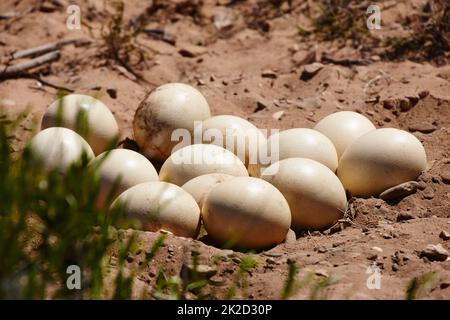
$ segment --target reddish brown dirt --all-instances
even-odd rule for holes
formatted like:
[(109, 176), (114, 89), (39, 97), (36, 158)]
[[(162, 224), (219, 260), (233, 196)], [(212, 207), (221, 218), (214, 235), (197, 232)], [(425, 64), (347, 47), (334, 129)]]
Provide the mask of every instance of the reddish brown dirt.
[[(326, 275), (337, 275), (340, 280), (328, 288), (326, 297), (333, 299), (403, 299), (410, 279), (430, 271), (439, 271), (439, 279), (417, 297), (427, 299), (450, 299), (450, 261), (438, 262), (423, 261), (417, 254), (429, 244), (441, 244), (450, 251), (450, 240), (444, 241), (438, 235), (443, 230), (450, 231), (450, 187), (448, 177), (450, 173), (450, 65), (436, 66), (433, 62), (385, 61), (373, 53), (361, 52), (346, 42), (340, 44), (300, 38), (296, 26), (306, 19), (303, 13), (305, 5), (298, 6), (291, 12), (284, 6), (280, 9), (257, 7), (255, 0), (228, 6), (229, 1), (205, 1), (206, 5), (177, 5), (184, 1), (165, 2), (164, 8), (156, 12), (147, 27), (168, 29), (177, 39), (174, 45), (140, 34), (137, 38), (147, 56), (144, 62), (130, 66), (143, 79), (135, 80), (118, 70), (116, 62), (105, 55), (106, 50), (99, 35), (100, 27), (106, 24), (110, 16), (100, 0), (74, 1), (80, 5), (82, 17), (92, 28), (93, 38), (85, 28), (79, 31), (66, 29), (66, 1), (22, 1), (8, 0), (0, 2), (0, 13), (11, 11), (22, 12), (23, 16), (0, 20), (0, 56), (5, 64), (11, 52), (63, 39), (78, 38), (92, 39), (89, 45), (63, 47), (59, 60), (40, 68), (43, 79), (50, 83), (97, 96), (111, 108), (121, 127), (123, 138), (133, 138), (131, 127), (134, 111), (147, 92), (156, 86), (168, 82), (184, 82), (196, 86), (206, 97), (214, 114), (233, 114), (246, 118), (261, 128), (311, 127), (324, 116), (340, 110), (353, 110), (364, 114), (379, 127), (395, 127), (412, 131), (425, 145), (429, 162), (429, 171), (420, 177), (424, 189), (395, 203), (388, 203), (379, 199), (356, 199), (352, 203), (356, 216), (351, 226), (330, 235), (316, 234), (301, 236), (295, 241), (255, 255), (259, 265), (246, 275), (247, 289), (238, 288), (236, 298), (279, 299), (287, 274), (289, 258), (300, 267), (299, 280), (309, 271), (315, 272), (317, 280)], [(239, 259), (245, 254), (219, 250), (200, 241), (169, 236), (152, 266), (141, 271), (135, 283), (135, 298), (151, 291), (158, 269), (163, 268), (168, 275), (178, 275), (191, 250), (199, 251), (201, 264), (211, 264), (214, 256), (225, 256), (219, 266), (215, 281), (203, 290), (222, 298), (236, 280)], [(32, 134), (32, 119), (39, 120), (48, 105), (56, 97), (57, 91), (32, 79), (20, 78), (0, 81), (0, 99), (7, 112), (14, 114), (28, 109), (28, 119), (15, 134), (15, 146), (18, 151)], [(402, 32), (401, 19), (408, 12), (416, 12), (426, 1), (403, 2), (398, 4), (386, 1), (386, 8), (383, 12), (383, 28), (377, 36)], [(382, 269), (381, 289), (367, 289), (367, 267), (374, 262)], [(233, 26), (219, 32), (211, 21), (224, 7), (232, 13)], [(324, 67), (308, 81), (299, 80), (305, 63), (322, 62)], [(136, 1), (125, 5), (125, 21), (144, 12), (148, 4)], [(365, 59), (369, 64), (344, 66), (324, 61), (323, 55), (336, 59)], [(141, 246), (147, 251), (158, 234), (141, 231)], [(417, 219), (397, 223), (396, 218), (399, 212), (410, 212)], [(398, 100), (414, 101), (417, 96), (418, 102), (407, 111), (401, 111)], [(311, 286), (297, 292), (292, 299), (311, 298)], [(126, 267), (133, 269), (142, 257), (136, 253)], [(106, 89), (116, 90), (118, 96), (114, 99), (106, 93)], [(274, 78), (262, 77), (266, 69), (274, 72)], [(279, 120), (271, 116), (277, 111), (285, 111)], [(182, 49), (191, 52), (191, 58), (179, 54)], [(114, 255), (111, 259), (111, 273), (115, 272)]]

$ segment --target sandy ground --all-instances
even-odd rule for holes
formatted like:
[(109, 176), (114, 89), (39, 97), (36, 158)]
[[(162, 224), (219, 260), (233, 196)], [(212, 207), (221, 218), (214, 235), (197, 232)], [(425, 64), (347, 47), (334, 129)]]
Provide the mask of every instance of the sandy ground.
[[(450, 241), (438, 237), (442, 230), (450, 231), (450, 69), (449, 60), (415, 62), (407, 60), (386, 61), (375, 51), (361, 50), (350, 41), (328, 42), (299, 36), (297, 26), (305, 20), (306, 1), (295, 2), (293, 11), (285, 5), (277, 9), (256, 2), (208, 1), (202, 6), (198, 2), (168, 1), (150, 17), (146, 28), (163, 29), (170, 33), (165, 42), (141, 33), (134, 39), (145, 59), (137, 64), (134, 56), (129, 63), (122, 64), (113, 58), (100, 34), (101, 27), (107, 28), (112, 9), (99, 0), (70, 1), (80, 5), (83, 21), (92, 29), (70, 30), (66, 28), (66, 1), (21, 1), (5, 0), (0, 2), (0, 13), (13, 11), (22, 15), (0, 19), (0, 56), (5, 64), (12, 52), (64, 39), (90, 39), (89, 43), (65, 46), (61, 50), (59, 59), (34, 70), (46, 82), (78, 92), (97, 96), (110, 107), (119, 123), (123, 138), (133, 139), (131, 127), (135, 109), (146, 93), (157, 85), (169, 82), (183, 82), (196, 86), (207, 98), (213, 114), (231, 114), (244, 117), (262, 129), (304, 127), (310, 128), (325, 115), (341, 110), (352, 110), (364, 114), (378, 127), (396, 127), (411, 131), (425, 146), (429, 162), (429, 171), (420, 177), (421, 187), (416, 193), (392, 204), (379, 199), (353, 199), (351, 205), (356, 215), (351, 226), (327, 235), (316, 233), (301, 236), (296, 240), (255, 255), (259, 265), (246, 275), (247, 285), (237, 278), (238, 263), (245, 254), (217, 249), (201, 241), (170, 236), (150, 267), (141, 271), (135, 284), (135, 297), (150, 291), (161, 266), (168, 275), (178, 275), (191, 250), (198, 250), (202, 264), (212, 264), (214, 257), (222, 256), (217, 273), (203, 291), (223, 298), (233, 283), (240, 284), (235, 297), (255, 299), (279, 299), (288, 270), (287, 260), (295, 261), (300, 268), (298, 279), (312, 271), (319, 280), (327, 276), (336, 276), (340, 280), (327, 288), (324, 298), (337, 299), (403, 299), (410, 280), (427, 272), (439, 271), (437, 279), (417, 297), (428, 299), (450, 299), (450, 261), (433, 262), (420, 258), (418, 253), (428, 245), (440, 243), (450, 251)], [(15, 135), (15, 147), (18, 151), (32, 134), (34, 118), (39, 120), (49, 104), (57, 96), (57, 90), (34, 79), (19, 77), (0, 81), (0, 98), (5, 109), (12, 114), (27, 110), (28, 116)], [(403, 32), (400, 21), (409, 13), (417, 11), (427, 1), (385, 2), (387, 8), (383, 12), (383, 29), (372, 32), (379, 37)], [(125, 6), (124, 22), (145, 12), (150, 2), (130, 1)], [(381, 285), (379, 289), (369, 289), (367, 267), (376, 264), (381, 272)], [(321, 62), (320, 70), (307, 80), (301, 80), (305, 64)], [(142, 232), (140, 241), (145, 250), (151, 246), (158, 234)], [(311, 286), (294, 293), (293, 299), (312, 298)], [(130, 257), (127, 267), (132, 268), (140, 263), (142, 253)], [(407, 212), (415, 217), (410, 221), (397, 221), (398, 214)], [(115, 271), (114, 255), (111, 259), (111, 273)]]

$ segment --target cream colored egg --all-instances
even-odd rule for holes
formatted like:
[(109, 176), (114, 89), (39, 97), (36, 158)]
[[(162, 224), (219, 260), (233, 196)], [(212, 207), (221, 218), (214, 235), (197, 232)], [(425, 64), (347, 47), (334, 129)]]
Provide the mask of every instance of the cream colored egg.
[(205, 198), (210, 191), (214, 186), (227, 180), (235, 177), (229, 174), (217, 173), (213, 173), (211, 174), (207, 174), (196, 177), (190, 180), (181, 187), (186, 191), (193, 196), (200, 208), (202, 207)]
[(394, 186), (408, 181), (415, 180), (422, 172), (426, 170), (427, 162), (426, 152), (422, 144), (414, 135), (402, 130), (391, 128), (383, 128), (368, 133), (358, 139), (345, 151), (340, 160), (337, 173), (344, 186), (353, 196), (362, 197), (378, 196), (382, 192), (387, 189)]
[(46, 170), (51, 170), (55, 169), (61, 172), (65, 172), (69, 166), (82, 160), (82, 155), (85, 154), (87, 161), (93, 158), (94, 154), (88, 143), (79, 135), (75, 132), (69, 129), (60, 127), (51, 127), (41, 131), (34, 136), (29, 143), (29, 147), (33, 158), (34, 159), (41, 163)]
[[(188, 85), (180, 83), (169, 83), (158, 87), (154, 90), (142, 101), (135, 114), (133, 124), (134, 136), (138, 145), (147, 157), (161, 161), (166, 160), (170, 155), (173, 149), (178, 143), (180, 130), (184, 129), (191, 137), (196, 121), (202, 121), (210, 117), (210, 111), (208, 103), (202, 94), (196, 89)], [(179, 128), (178, 132), (174, 131)]]
[(232, 152), (242, 160), (248, 169), (250, 174), (259, 172), (260, 160), (260, 154), (261, 150), (265, 150), (267, 143), (267, 139), (258, 128), (246, 120), (237, 116), (229, 115), (218, 115), (205, 120), (201, 123), (203, 136), (203, 143), (210, 143), (224, 148)]
[(292, 227), (296, 230), (322, 230), (331, 226), (344, 216), (347, 206), (346, 193), (341, 183), (334, 173), (327, 167), (320, 163), (311, 159), (299, 158), (290, 158), (279, 161), (263, 171), (261, 178), (273, 184), (284, 196), (289, 204), (292, 216)]
[(78, 94), (69, 94), (51, 103), (44, 115), (42, 120), (41, 127), (43, 129), (56, 126), (69, 128), (82, 135), (91, 146), (95, 154), (99, 154), (107, 149), (113, 141), (119, 137), (119, 127), (112, 113), (104, 103), (90, 96)]
[(291, 225), (291, 216), (288, 203), (281, 193), (272, 185), (260, 179), (251, 177), (236, 177), (216, 185), (207, 196), (202, 208), (202, 215), (208, 235), (221, 245), (252, 249), (261, 249), (271, 247), (284, 241)]
[(131, 220), (136, 220), (140, 222), (143, 230), (148, 231), (166, 231), (178, 236), (196, 238), (198, 234), (200, 223), (200, 210), (197, 204), (191, 195), (178, 186), (169, 183), (152, 181), (154, 182), (145, 182), (132, 187), (121, 194), (112, 205), (113, 207), (120, 203), (124, 205), (126, 217)]
[(321, 133), (315, 130), (304, 128), (295, 128), (282, 131), (271, 136), (270, 135), (268, 145), (269, 147), (274, 144), (278, 144), (278, 154), (279, 160), (290, 158), (306, 158), (314, 160), (321, 163), (334, 172), (336, 171), (338, 164), (338, 160), (336, 150), (331, 140)]
[(126, 149), (116, 149), (102, 153), (98, 156), (89, 164), (96, 169), (100, 179), (100, 192), (96, 202), (100, 206), (107, 204), (108, 196), (111, 202), (115, 197), (124, 191), (140, 183), (154, 181), (159, 181), (159, 177), (157, 172), (153, 165), (142, 155), (134, 151)]
[(240, 159), (231, 152), (223, 148), (214, 145), (204, 144), (195, 144), (187, 146), (176, 151), (165, 161), (160, 171), (160, 180), (176, 184), (180, 186), (192, 179), (201, 175), (212, 173), (223, 173), (235, 176), (249, 176), (245, 166)]
[(329, 138), (335, 146), (337, 153), (339, 159), (349, 145), (350, 146), (356, 139), (365, 134), (376, 129), (376, 128), (370, 120), (364, 116), (358, 113), (349, 111), (341, 111), (329, 115), (320, 120), (316, 125), (314, 129), (320, 132)]

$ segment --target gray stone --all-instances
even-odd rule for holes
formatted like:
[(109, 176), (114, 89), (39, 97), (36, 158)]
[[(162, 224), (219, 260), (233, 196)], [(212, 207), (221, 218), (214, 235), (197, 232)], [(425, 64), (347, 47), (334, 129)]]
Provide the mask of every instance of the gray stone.
[(226, 279), (223, 277), (216, 275), (212, 277), (207, 281), (211, 284), (215, 286), (224, 286), (226, 283)]
[(322, 246), (320, 246), (317, 248), (317, 252), (320, 253), (326, 253), (328, 251), (326, 247)]
[(301, 80), (306, 81), (310, 79), (316, 75), (324, 66), (323, 64), (319, 63), (316, 62), (316, 63), (309, 64), (304, 66), (303, 70), (300, 77)]
[(289, 229), (289, 230), (284, 241), (284, 242), (288, 244), (291, 243), (295, 243), (296, 241), (296, 236), (295, 232), (291, 229)]
[(109, 87), (111, 88), (107, 88), (106, 91), (108, 94), (112, 99), (116, 99), (117, 97), (117, 88), (113, 87)]
[(425, 190), (427, 186), (426, 182), (422, 181), (420, 181), (418, 187), (419, 190)]
[(272, 118), (276, 120), (280, 120), (283, 116), (285, 112), (283, 111), (279, 111), (277, 112), (276, 112), (272, 114)]
[(416, 192), (418, 188), (419, 184), (418, 182), (414, 181), (409, 181), (390, 188), (382, 192), (379, 197), (384, 200), (391, 200), (403, 198)]
[(207, 49), (205, 47), (187, 44), (185, 46), (181, 47), (178, 51), (181, 56), (191, 58), (197, 57), (206, 53), (207, 53)]
[(449, 254), (447, 250), (440, 244), (434, 245), (430, 244), (423, 250), (420, 252), (421, 257), (424, 257), (431, 261), (444, 261), (448, 258)]
[(261, 76), (264, 78), (276, 79), (277, 77), (277, 73), (271, 70), (266, 70), (262, 72)]
[(412, 214), (408, 212), (400, 212), (397, 216), (397, 221), (404, 221), (408, 220), (417, 219), (415, 218), (417, 217)]
[(257, 101), (256, 103), (256, 107), (253, 112), (255, 113), (269, 108), (270, 104), (268, 102), (264, 101)]
[(423, 193), (423, 198), (429, 200), (433, 199), (434, 197), (434, 192), (431, 190), (429, 190)]
[(213, 267), (206, 265), (204, 265), (200, 264), (195, 267), (194, 265), (190, 264), (184, 266), (191, 272), (195, 272), (199, 275), (204, 277), (209, 278), (213, 276), (217, 273), (217, 269)]
[(447, 172), (442, 172), (440, 175), (442, 179), (442, 182), (446, 184), (450, 184), (450, 171), (445, 171)]
[(274, 252), (269, 251), (262, 253), (266, 256), (271, 257), (281, 257), (283, 254), (280, 252)]
[(416, 131), (427, 134), (430, 133), (434, 132), (437, 128), (436, 126), (431, 123), (423, 121), (422, 122), (418, 122), (411, 124), (408, 128), (410, 132), (416, 132)]
[(327, 271), (323, 269), (319, 269), (315, 270), (315, 275), (322, 277), (329, 277), (329, 275)]
[(450, 238), (450, 233), (445, 230), (442, 230), (440, 234), (439, 235), (440, 238), (444, 240), (449, 240)]
[(373, 261), (377, 260), (378, 256), (377, 254), (369, 254), (371, 255), (367, 256), (367, 259)]
[(232, 27), (234, 18), (233, 12), (232, 10), (225, 7), (219, 7), (220, 10), (218, 10), (213, 19), (214, 26), (219, 30)]

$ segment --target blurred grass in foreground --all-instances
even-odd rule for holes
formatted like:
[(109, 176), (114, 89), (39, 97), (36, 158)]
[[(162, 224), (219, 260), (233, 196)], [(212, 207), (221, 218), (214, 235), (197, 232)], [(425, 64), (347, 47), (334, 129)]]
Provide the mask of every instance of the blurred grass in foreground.
[[(0, 118), (0, 256), (0, 299), (86, 298), (101, 298), (104, 287), (104, 273), (114, 242), (115, 227), (122, 213), (122, 207), (117, 207), (110, 211), (108, 207), (101, 208), (95, 207), (95, 200), (99, 191), (99, 180), (94, 173), (96, 168), (87, 167), (88, 161), (86, 156), (82, 157), (81, 161), (71, 166), (64, 175), (57, 170), (46, 172), (31, 158), (30, 150), (26, 148), (19, 156), (13, 155), (9, 135), (19, 124), (20, 118), (11, 121), (5, 116)], [(66, 285), (66, 281), (69, 276), (66, 269), (71, 265), (78, 265), (81, 271), (81, 290), (69, 290)], [(130, 282), (122, 278), (116, 285), (115, 297), (126, 297), (130, 291)]]

